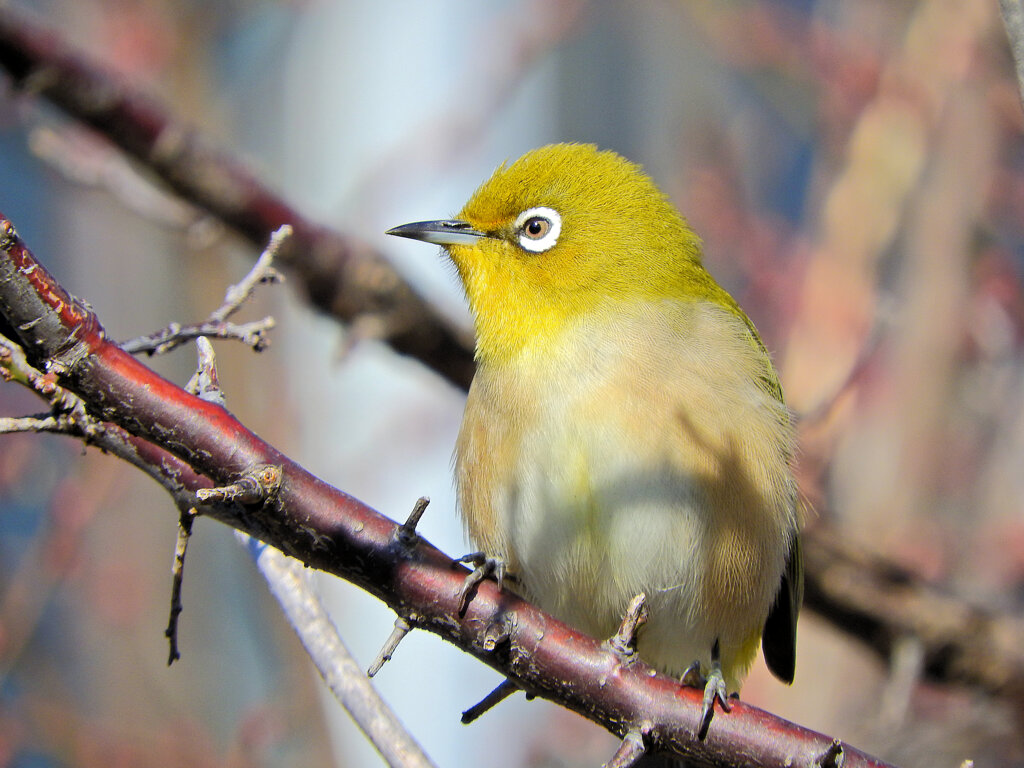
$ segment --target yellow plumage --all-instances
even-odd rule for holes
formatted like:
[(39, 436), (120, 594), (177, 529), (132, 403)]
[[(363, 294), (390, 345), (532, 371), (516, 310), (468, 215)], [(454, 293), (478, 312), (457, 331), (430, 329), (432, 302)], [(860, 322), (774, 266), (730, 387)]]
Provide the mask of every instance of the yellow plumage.
[(551, 145), (500, 168), (473, 196), (454, 221), (406, 225), (391, 232), (443, 244), (457, 267), (476, 320), (478, 364), (455, 454), (460, 507), (471, 539), (490, 556), (503, 558), (526, 594), (556, 616), (599, 638), (613, 634), (632, 596), (647, 593), (651, 618), (638, 639), (641, 657), (662, 670), (678, 675), (695, 659), (711, 675), (719, 659), (728, 690), (737, 690), (753, 659), (761, 633), (769, 666), (783, 679), (791, 680), (800, 585), (797, 506), (791, 467), (793, 432), (771, 362), (749, 319), (701, 265), (699, 238), (637, 165), (588, 145)]

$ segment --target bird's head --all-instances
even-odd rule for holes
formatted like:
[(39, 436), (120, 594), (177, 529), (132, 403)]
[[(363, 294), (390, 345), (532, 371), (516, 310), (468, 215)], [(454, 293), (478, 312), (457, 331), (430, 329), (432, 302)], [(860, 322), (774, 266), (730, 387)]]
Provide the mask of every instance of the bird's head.
[(532, 150), (510, 165), (504, 163), (473, 195), (454, 220), (418, 222), (390, 229), (388, 233), (443, 245), (459, 273), (477, 322), (478, 356), (484, 359), (514, 355), (528, 344), (554, 339), (567, 324), (581, 314), (615, 307), (616, 303), (686, 297), (717, 299), (724, 293), (701, 266), (699, 238), (642, 169), (615, 153), (584, 144), (555, 144)]

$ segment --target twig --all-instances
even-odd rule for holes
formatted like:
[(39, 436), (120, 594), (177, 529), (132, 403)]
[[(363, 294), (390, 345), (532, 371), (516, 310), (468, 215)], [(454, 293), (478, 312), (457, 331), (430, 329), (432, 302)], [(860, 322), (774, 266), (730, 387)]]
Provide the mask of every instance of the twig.
[(418, 535), (416, 529), (422, 516), (430, 502), (429, 497), (419, 497), (405, 523), (400, 528), (398, 535), (400, 541), (406, 546), (411, 546), (416, 540)]
[(518, 691), (522, 690), (521, 686), (509, 679), (505, 679), (501, 683), (479, 702), (463, 712), (461, 716), (461, 724), (471, 724), (485, 713)]
[(82, 400), (56, 383), (55, 377), (41, 372), (29, 364), (21, 347), (6, 337), (0, 334), (0, 379), (16, 382), (32, 390), (50, 404), (53, 413), (47, 416), (5, 417), (0, 419), (0, 432), (46, 432), (77, 435), (92, 439), (103, 429), (102, 425), (87, 413)]
[(606, 764), (605, 768), (631, 768), (639, 763), (640, 759), (646, 754), (647, 750), (642, 733), (637, 729), (631, 729), (626, 734), (612, 759)]
[(368, 669), (367, 674), (368, 678), (373, 678), (380, 670), (386, 662), (390, 661), (394, 652), (402, 640), (408, 635), (412, 628), (409, 622), (400, 616), (395, 620), (394, 628)]
[(47, 416), (35, 417), (27, 416), (25, 417), (0, 417), (0, 434), (9, 434), (25, 432), (33, 432), (37, 433), (44, 432), (64, 434), (68, 434), (72, 432), (70, 425), (54, 416)]
[(168, 625), (165, 631), (169, 644), (168, 666), (172, 665), (175, 661), (181, 658), (178, 646), (178, 620), (183, 609), (183, 605), (181, 597), (188, 542), (192, 534), (193, 521), (199, 512), (194, 508), (180, 510), (178, 530), (172, 572), (172, 581), (171, 604)]
[(840, 740), (836, 739), (828, 746), (828, 749), (812, 764), (821, 768), (844, 768), (845, 764), (845, 753), (843, 745)]
[(263, 319), (242, 324), (206, 321), (185, 326), (174, 323), (150, 335), (133, 338), (122, 343), (121, 347), (131, 354), (144, 353), (150, 355), (164, 354), (189, 341), (202, 337), (207, 337), (230, 340), (237, 340), (259, 352), (265, 350), (269, 344), (267, 333), (275, 327), (275, 321), (271, 316)]
[(311, 585), (307, 570), (297, 561), (239, 532), (238, 539), (248, 547), (275, 597), (298, 634), (321, 676), (336, 698), (378, 750), (390, 766), (416, 768), (434, 765), (369, 682), (343, 641)]
[(259, 284), (279, 282), (283, 280), (283, 276), (272, 265), (286, 242), (293, 234), (293, 228), (286, 223), (273, 232), (267, 245), (262, 252), (254, 266), (240, 282), (227, 288), (222, 305), (210, 315), (209, 319), (214, 322), (225, 321), (241, 307)]
[(234, 482), (227, 485), (201, 489), (196, 492), (197, 499), (202, 503), (225, 503), (230, 502), (246, 505), (261, 505), (273, 498), (280, 488), (284, 472), (280, 465), (260, 464), (244, 471)]
[(253, 267), (241, 281), (227, 289), (223, 303), (203, 322), (185, 326), (175, 323), (155, 333), (123, 342), (121, 348), (130, 353), (164, 354), (193, 339), (211, 336), (219, 338), (240, 340), (257, 351), (261, 351), (268, 346), (267, 332), (274, 327), (275, 321), (271, 317), (240, 325), (228, 322), (228, 318), (235, 313), (252, 294), (257, 285), (282, 281), (282, 276), (273, 266), (273, 261), (287, 240), (293, 234), (290, 225), (283, 225), (273, 233), (268, 244)]

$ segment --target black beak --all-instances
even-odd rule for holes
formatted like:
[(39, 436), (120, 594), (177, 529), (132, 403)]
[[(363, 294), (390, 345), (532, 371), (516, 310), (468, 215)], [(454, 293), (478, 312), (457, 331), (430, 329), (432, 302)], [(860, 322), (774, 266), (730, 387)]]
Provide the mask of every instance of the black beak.
[(389, 229), (386, 234), (418, 240), (441, 245), (467, 245), (475, 243), (481, 238), (488, 237), (487, 234), (474, 229), (469, 223), (458, 220), (437, 220), (411, 223)]

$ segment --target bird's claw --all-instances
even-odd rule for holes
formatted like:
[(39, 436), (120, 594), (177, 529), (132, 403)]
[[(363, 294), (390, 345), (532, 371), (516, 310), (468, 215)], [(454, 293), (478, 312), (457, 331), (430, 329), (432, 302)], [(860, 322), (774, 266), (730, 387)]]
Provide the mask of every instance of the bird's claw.
[(720, 704), (723, 710), (727, 712), (732, 709), (728, 699), (728, 692), (725, 680), (719, 662), (713, 662), (708, 676), (705, 682), (702, 707), (701, 722), (698, 737), (702, 740), (706, 737), (714, 712), (714, 706), (716, 699)]
[(706, 737), (714, 712), (714, 705), (717, 700), (725, 712), (732, 711), (727, 686), (717, 653), (713, 653), (709, 674), (705, 677), (702, 672), (702, 666), (699, 660), (695, 661), (688, 666), (681, 678), (681, 683), (688, 686), (703, 689), (702, 708), (698, 736), (702, 740)]
[(498, 585), (499, 590), (502, 589), (506, 570), (506, 563), (501, 557), (491, 557), (482, 552), (474, 552), (458, 558), (455, 562), (471, 564), (475, 566), (473, 571), (467, 576), (459, 593), (459, 613), (464, 612), (471, 594), (477, 585), (486, 578), (493, 575)]

